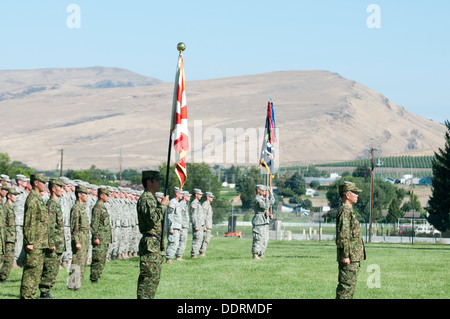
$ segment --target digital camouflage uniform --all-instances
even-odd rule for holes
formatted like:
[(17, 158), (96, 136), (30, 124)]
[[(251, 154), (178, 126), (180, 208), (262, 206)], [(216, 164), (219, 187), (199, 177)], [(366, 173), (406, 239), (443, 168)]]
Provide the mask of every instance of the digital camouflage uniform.
[[(20, 290), (20, 297), (23, 299), (30, 299), (34, 298), (35, 293), (40, 281), (44, 263), (44, 259), (46, 251), (49, 247), (49, 216), (47, 208), (42, 197), (32, 188), (25, 202), (23, 231), (24, 247), (28, 245), (33, 245), (33, 250), (29, 251), (25, 249), (25, 261)], [(48, 181), (43, 177), (38, 177), (43, 182)]]
[[(180, 239), (180, 230), (182, 227), (182, 215), (180, 203), (176, 198), (171, 199), (167, 208), (166, 216), (167, 224), (166, 228), (167, 230), (167, 239), (168, 241), (166, 249), (166, 259), (173, 259), (178, 248)], [(173, 234), (170, 233), (170, 230), (172, 230)]]
[[(209, 201), (207, 200), (203, 202), (202, 207), (204, 213), (205, 219), (205, 225), (206, 231), (204, 231), (202, 244), (200, 249), (200, 253), (201, 255), (205, 255), (208, 246), (211, 238), (211, 233), (213, 224), (212, 221), (213, 212), (212, 207)], [(213, 194), (209, 192), (206, 192), (206, 196), (212, 197), (214, 198)]]
[(7, 202), (4, 205), (4, 212), (5, 216), (3, 224), (5, 229), (5, 249), (3, 262), (3, 266), (0, 265), (0, 281), (3, 281), (7, 279), (13, 266), (15, 250), (16, 232), (15, 221), (14, 206)]
[[(68, 287), (71, 289), (79, 289), (81, 286), (86, 268), (89, 248), (89, 236), (90, 226), (88, 216), (83, 205), (76, 201), (76, 202), (71, 211), (71, 235), (72, 257), (72, 261), (70, 274), (68, 282)], [(76, 244), (81, 244), (81, 249), (76, 249)]]
[(49, 292), (54, 284), (60, 267), (62, 254), (65, 250), (65, 244), (64, 225), (63, 214), (60, 203), (51, 197), (47, 202), (47, 207), (49, 215), (49, 223), (50, 227), (49, 244), (50, 247), (55, 247), (55, 251), (47, 251), (44, 258), (44, 266), (39, 287), (41, 295)]
[[(112, 237), (110, 220), (108, 212), (105, 206), (101, 201), (97, 201), (93, 208), (92, 213), (91, 223), (92, 243), (93, 249), (92, 256), (91, 271), (90, 280), (95, 281), (100, 278), (104, 268), (109, 247), (112, 241)], [(99, 239), (100, 242), (97, 246), (93, 241)], [(109, 195), (109, 192), (105, 191), (104, 192)]]
[(0, 267), (2, 267), (4, 261), (4, 257), (6, 252), (6, 212), (4, 206), (0, 200)]
[[(196, 257), (199, 253), (203, 240), (205, 221), (204, 212), (201, 204), (198, 199), (194, 199), (191, 203), (190, 207), (191, 213), (192, 226), (193, 236), (191, 254), (192, 257)], [(194, 194), (202, 194), (200, 190), (194, 188)], [(196, 227), (199, 230), (195, 230)]]
[[(256, 254), (260, 256), (264, 255), (268, 245), (269, 237), (269, 229), (270, 217), (268, 216), (270, 207), (270, 205), (274, 203), (274, 197), (272, 192), (270, 192), (269, 198), (264, 197), (259, 195), (255, 195), (253, 203), (254, 215), (252, 219), (252, 232), (253, 236), (252, 247), (252, 254)], [(258, 185), (261, 189), (266, 190), (265, 186)]]
[[(189, 203), (182, 199), (179, 203), (181, 208), (182, 220), (182, 230), (180, 233), (180, 238), (179, 245), (177, 250), (176, 255), (177, 258), (181, 258), (186, 248), (187, 241), (190, 221), (189, 214)], [(184, 192), (186, 197), (189, 193), (188, 192)]]
[[(156, 293), (160, 278), (161, 270), (161, 266), (164, 254), (159, 241), (163, 239), (163, 223), (165, 206), (158, 203), (153, 194), (146, 190), (140, 197), (137, 203), (137, 209), (139, 230), (142, 235), (139, 244), (140, 268), (140, 272), (138, 280), (137, 293), (137, 299), (153, 299)], [(146, 176), (144, 172), (142, 176)]]
[[(337, 256), (337, 261), (339, 265), (338, 285), (336, 289), (336, 299), (351, 299), (353, 296), (357, 280), (358, 273), (360, 268), (360, 261), (366, 259), (364, 243), (362, 239), (359, 223), (353, 210), (353, 208), (345, 204), (343, 204), (336, 217), (336, 234)], [(340, 192), (346, 190), (361, 191), (352, 183), (348, 183), (341, 187), (340, 185)], [(350, 264), (345, 266), (342, 262), (343, 258), (350, 258)]]

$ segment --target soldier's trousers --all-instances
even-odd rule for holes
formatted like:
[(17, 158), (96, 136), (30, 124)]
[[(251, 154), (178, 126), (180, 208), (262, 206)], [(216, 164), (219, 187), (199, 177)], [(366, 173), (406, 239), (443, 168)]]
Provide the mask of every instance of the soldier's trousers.
[(62, 255), (62, 261), (65, 262), (72, 260), (71, 238), (71, 235), (70, 226), (64, 226), (64, 230), (65, 244), (66, 250)]
[(268, 225), (253, 225), (252, 232), (253, 241), (252, 244), (252, 254), (263, 255), (265, 252), (268, 245), (269, 240), (269, 236)]
[(188, 228), (182, 228), (182, 230), (180, 233), (180, 238), (178, 247), (177, 251), (175, 255), (178, 257), (182, 257), (183, 254), (186, 248), (187, 241), (188, 237)]
[(0, 268), (1, 268), (0, 273), (0, 280), (6, 280), (9, 276), (13, 265), (15, 253), (15, 243), (7, 242), (5, 246), (5, 252), (4, 257), (3, 264)]
[(15, 259), (18, 266), (23, 267), (25, 263), (25, 250), (23, 246), (23, 226), (16, 225), (16, 239), (15, 248), (14, 259)]
[(46, 293), (50, 291), (54, 284), (58, 273), (61, 262), (62, 253), (58, 253), (54, 251), (52, 252), (48, 250), (45, 254), (44, 259), (44, 264), (42, 273), (39, 286), (41, 293)]
[(201, 245), (203, 241), (203, 234), (204, 232), (203, 227), (200, 227), (198, 231), (195, 231), (195, 229), (193, 229), (193, 238), (192, 243), (191, 256), (197, 256), (201, 247)]
[(156, 293), (159, 284), (161, 272), (161, 266), (163, 259), (163, 255), (159, 251), (155, 251), (151, 252), (147, 250), (146, 252), (142, 253), (140, 249), (140, 272), (138, 280), (137, 291), (137, 299), (153, 299)]
[(353, 262), (348, 265), (343, 265), (345, 264), (339, 262), (339, 267), (338, 284), (336, 290), (336, 299), (352, 299), (354, 292), (357, 280), (358, 273), (360, 268), (360, 262)]
[(202, 244), (200, 249), (200, 253), (201, 253), (205, 254), (211, 238), (211, 229), (209, 228), (208, 227), (206, 231), (204, 231)]
[(178, 248), (180, 239), (180, 230), (178, 229), (173, 229), (174, 234), (169, 234), (171, 233), (167, 232), (167, 239), (168, 241), (166, 251), (166, 259), (173, 259)]
[(20, 290), (20, 299), (33, 299), (41, 278), (41, 275), (43, 270), (44, 260), (46, 249), (36, 249), (36, 248), (31, 251), (26, 251), (25, 260), (25, 264), (23, 268), (23, 272)]
[(77, 250), (75, 246), (72, 246), (73, 255), (72, 256), (72, 262), (70, 270), (70, 273), (68, 281), (68, 288), (73, 289), (79, 289), (81, 286), (86, 268), (89, 248), (89, 243), (85, 243), (81, 245), (81, 249)]
[(101, 243), (101, 244), (94, 246), (92, 250), (92, 257), (90, 281), (97, 280), (100, 278), (103, 271), (106, 263), (106, 259), (109, 248), (109, 244), (105, 243)]

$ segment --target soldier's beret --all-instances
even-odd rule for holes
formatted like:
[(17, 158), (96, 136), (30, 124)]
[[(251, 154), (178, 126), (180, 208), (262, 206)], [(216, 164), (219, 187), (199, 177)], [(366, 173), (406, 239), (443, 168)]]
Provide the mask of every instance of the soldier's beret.
[(39, 174), (34, 174), (30, 175), (30, 182), (36, 181), (36, 180), (41, 182), (44, 183), (48, 182), (48, 178), (42, 173), (37, 173)]
[(142, 178), (148, 178), (157, 179), (161, 180), (161, 176), (159, 171), (149, 170), (147, 171), (142, 171)]
[(261, 189), (259, 190), (266, 191), (267, 189), (267, 187), (265, 185), (259, 184), (257, 186), (256, 184), (256, 189)]
[(194, 188), (193, 192), (194, 194), (198, 194), (203, 195), (202, 191), (200, 189)]
[(63, 183), (61, 179), (57, 178), (52, 178), (49, 180), (49, 184), (56, 185), (62, 187), (63, 187)]
[(210, 192), (206, 192), (206, 196), (213, 198), (215, 198), (215, 196)]
[(21, 193), (14, 188), (9, 188), (8, 191), (9, 194), (16, 195), (20, 194)]
[(165, 195), (161, 192), (156, 192), (155, 195), (155, 197), (159, 198), (163, 198), (164, 196)]
[(99, 195), (104, 194), (108, 196), (110, 195), (110, 192), (108, 188), (104, 187), (99, 187), (97, 191), (98, 192), (98, 196), (101, 196)]
[(342, 193), (347, 191), (358, 192), (356, 193), (362, 192), (362, 190), (356, 187), (356, 185), (352, 182), (344, 181), (343, 183), (338, 186), (339, 192), (340, 193)]
[(76, 193), (82, 193), (87, 194), (89, 193), (87, 187), (82, 185), (77, 185), (75, 189)]

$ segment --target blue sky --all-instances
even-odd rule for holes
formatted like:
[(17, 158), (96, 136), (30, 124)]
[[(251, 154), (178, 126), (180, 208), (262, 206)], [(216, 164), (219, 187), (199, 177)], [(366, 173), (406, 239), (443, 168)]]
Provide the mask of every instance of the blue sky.
[[(141, 74), (170, 82), (174, 79), (177, 55), (176, 44), (182, 40), (187, 46), (184, 56), (186, 80), (200, 80), (286, 70), (328, 70), (364, 84), (414, 113), (441, 123), (450, 117), (450, 1), (376, 0), (323, 0), (311, 1), (289, 0), (239, 0), (217, 1), (211, 0), (159, 1), (47, 0), (33, 1), (17, 0), (0, 3), (0, 69), (32, 69), (37, 68), (107, 66), (125, 68)], [(74, 11), (66, 12), (70, 4), (78, 4), (80, 28), (69, 28), (68, 17), (73, 23)], [(372, 4), (376, 4), (380, 11), (366, 10)], [(367, 22), (368, 18), (379, 27), (370, 28)], [(373, 15), (379, 11), (379, 20)]]

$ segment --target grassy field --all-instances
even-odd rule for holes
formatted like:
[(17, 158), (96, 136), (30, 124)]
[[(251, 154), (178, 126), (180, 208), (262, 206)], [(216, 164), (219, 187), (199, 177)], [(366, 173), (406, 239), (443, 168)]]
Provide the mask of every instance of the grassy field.
[[(337, 268), (335, 246), (333, 242), (300, 241), (270, 241), (265, 259), (251, 260), (251, 238), (235, 238), (213, 237), (206, 256), (195, 260), (188, 257), (190, 246), (184, 257), (185, 261), (172, 264), (163, 264), (162, 275), (156, 298), (161, 299), (334, 299), (337, 280)], [(445, 245), (427, 244), (383, 244), (367, 243), (366, 248), (368, 259), (362, 263), (354, 298), (363, 299), (446, 299), (450, 296), (450, 274), (448, 268), (450, 261), (450, 247)], [(87, 270), (81, 291), (74, 292), (67, 289), (66, 284), (68, 273), (67, 269), (60, 269), (55, 286), (51, 292), (57, 299), (135, 299), (139, 270), (138, 257), (124, 260), (116, 260), (108, 262), (98, 285), (92, 285), (89, 280), (90, 269)], [(18, 299), (22, 273), (22, 269), (13, 269), (9, 281), (0, 285), (0, 299)], [(379, 278), (379, 287), (373, 287), (377, 282), (373, 278)]]

